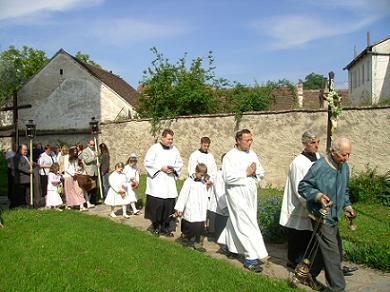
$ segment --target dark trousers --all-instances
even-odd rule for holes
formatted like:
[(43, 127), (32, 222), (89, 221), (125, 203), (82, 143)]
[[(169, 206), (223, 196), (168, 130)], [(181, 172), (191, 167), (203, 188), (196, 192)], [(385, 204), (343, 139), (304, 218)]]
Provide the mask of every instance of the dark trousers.
[[(314, 277), (318, 275), (322, 267), (325, 269), (325, 277), (331, 291), (344, 291), (346, 286), (344, 277), (341, 266), (342, 258), (342, 244), (339, 232), (338, 226), (331, 226), (327, 224), (322, 224), (319, 229), (315, 237), (319, 245), (319, 254), (322, 260), (315, 261), (312, 268), (316, 271), (316, 275), (311, 272)], [(314, 228), (314, 223), (313, 224), (313, 230)]]
[(288, 260), (294, 265), (296, 265), (300, 263), (303, 259), (306, 249), (308, 246), (312, 235), (312, 231), (308, 230), (298, 230), (290, 228), (287, 228), (288, 246)]
[(13, 169), (9, 168), (7, 170), (7, 175), (8, 191), (7, 193), (9, 201), (11, 201), (14, 191), (14, 178), (12, 174), (12, 170)]
[[(93, 189), (87, 192), (88, 193), (88, 197), (90, 201), (90, 203), (95, 204), (97, 204), (97, 188), (98, 187), (97, 184), (96, 184), (97, 187)], [(97, 176), (90, 176), (90, 178), (96, 182), (97, 182)]]
[(220, 235), (225, 227), (227, 222), (228, 216), (224, 216), (214, 212), (208, 210), (207, 213), (208, 221), (208, 225), (209, 239), (210, 241), (210, 237), (214, 240), (216, 243)]
[(14, 191), (11, 197), (10, 208), (11, 209), (21, 206), (29, 204), (30, 188), (30, 184), (28, 183), (26, 184), (15, 184), (14, 187)]
[(176, 224), (174, 220), (171, 216), (174, 212), (175, 200), (174, 198), (170, 198), (164, 199), (151, 196), (147, 195), (146, 199), (145, 214), (145, 218), (151, 220), (155, 230), (157, 229), (163, 233), (173, 232), (176, 228)]
[(194, 247), (202, 247), (203, 245), (203, 240), (205, 233), (205, 222), (190, 222), (182, 218), (181, 223), (181, 227), (182, 237), (193, 244), (194, 244)]
[(41, 196), (44, 197), (46, 196), (47, 192), (48, 176), (46, 175), (40, 175), (41, 191)]

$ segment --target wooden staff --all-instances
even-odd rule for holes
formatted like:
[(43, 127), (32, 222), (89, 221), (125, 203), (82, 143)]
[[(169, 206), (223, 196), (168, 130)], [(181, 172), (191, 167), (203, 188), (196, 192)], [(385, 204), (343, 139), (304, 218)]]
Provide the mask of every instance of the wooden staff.
[[(100, 196), (103, 202), (103, 199), (104, 201), (102, 187), (102, 183), (100, 169), (100, 164), (98, 168), (97, 166), (98, 177), (98, 181)], [(98, 155), (97, 142), (96, 137), (94, 137), (95, 148), (97, 164), (99, 164), (99, 159)]]
[(30, 205), (33, 206), (33, 170), (32, 172), (33, 160), (32, 144), (32, 140), (30, 137), (30, 160), (29, 158), (30, 162)]

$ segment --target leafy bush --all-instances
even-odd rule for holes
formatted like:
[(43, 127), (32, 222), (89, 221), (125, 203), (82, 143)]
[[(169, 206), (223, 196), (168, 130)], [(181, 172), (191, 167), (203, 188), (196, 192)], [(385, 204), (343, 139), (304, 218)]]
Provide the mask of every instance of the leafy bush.
[(283, 195), (279, 194), (268, 198), (258, 198), (258, 223), (263, 236), (265, 241), (278, 243), (285, 242), (287, 238), (287, 234), (286, 231), (279, 223), (280, 214)]
[(379, 202), (386, 206), (390, 206), (390, 171), (383, 175), (378, 175), (376, 168), (371, 169), (367, 164), (366, 170), (359, 173), (355, 176), (350, 179), (349, 184), (350, 194), (350, 198), (351, 202), (366, 202), (372, 200)]

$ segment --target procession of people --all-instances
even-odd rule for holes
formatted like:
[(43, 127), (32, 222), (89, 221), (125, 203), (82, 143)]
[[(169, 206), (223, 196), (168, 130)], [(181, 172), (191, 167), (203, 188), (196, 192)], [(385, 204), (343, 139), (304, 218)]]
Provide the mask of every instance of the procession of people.
[[(159, 141), (149, 148), (144, 158), (144, 165), (146, 172), (146, 202), (144, 216), (151, 221), (149, 231), (156, 236), (173, 237), (176, 230), (177, 220), (181, 219), (181, 235), (179, 239), (182, 244), (204, 253), (203, 241), (206, 236), (220, 245), (220, 252), (229, 257), (242, 257), (244, 268), (257, 273), (263, 271), (263, 265), (270, 257), (257, 221), (258, 215), (257, 199), (259, 182), (264, 178), (265, 172), (257, 154), (251, 148), (253, 141), (252, 133), (247, 128), (236, 132), (232, 149), (222, 156), (222, 168), (218, 170), (214, 157), (209, 151), (211, 141), (209, 137), (201, 137), (200, 148), (191, 154), (188, 163), (188, 175), (179, 194), (176, 185), (184, 165), (180, 152), (174, 145), (174, 132), (170, 129), (164, 129)], [(308, 130), (302, 136), (303, 151), (291, 162), (285, 186), (279, 225), (285, 226), (288, 236), (288, 266), (294, 270), (305, 259), (307, 249), (313, 239), (318, 243), (318, 251), (310, 267), (309, 286), (315, 290), (326, 289), (316, 278), (323, 268), (330, 291), (345, 291), (345, 283), (342, 262), (342, 248), (338, 228), (338, 219), (343, 211), (351, 218), (356, 215), (350, 203), (348, 190), (349, 168), (347, 161), (352, 149), (350, 141), (344, 137), (335, 139), (328, 154), (323, 156), (318, 153), (319, 139), (315, 132)], [(15, 153), (7, 153), (10, 209), (30, 203), (30, 174), (39, 171), (39, 178), (34, 180), (34, 184), (40, 184), (39, 188), (34, 187), (34, 206), (38, 208), (40, 203), (36, 198), (45, 198), (45, 207), (60, 210), (62, 205), (84, 212), (102, 202), (110, 207), (110, 217), (118, 217), (115, 207), (121, 207), (123, 218), (131, 218), (128, 214), (139, 215), (141, 211), (137, 204), (136, 190), (139, 185), (138, 157), (132, 152), (125, 164), (118, 161), (110, 174), (110, 157), (108, 148), (103, 142), (96, 153), (94, 140), (89, 140), (84, 151), (81, 144), (71, 146), (63, 145), (57, 154), (51, 145), (38, 145), (32, 154), (35, 162), (31, 165), (26, 144), (20, 145)], [(97, 183), (102, 184), (104, 192), (98, 196)], [(319, 218), (326, 213), (327, 217), (318, 226)], [(97, 176), (100, 167), (101, 178)]]

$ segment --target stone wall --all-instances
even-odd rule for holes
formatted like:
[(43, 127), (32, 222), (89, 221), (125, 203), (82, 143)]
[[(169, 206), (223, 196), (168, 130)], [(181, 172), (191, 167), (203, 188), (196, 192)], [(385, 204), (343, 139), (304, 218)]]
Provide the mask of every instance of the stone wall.
[[(210, 149), (220, 166), (220, 156), (234, 146), (234, 134), (237, 129), (247, 128), (252, 131), (254, 139), (252, 149), (258, 154), (266, 172), (266, 177), (262, 185), (270, 184), (281, 188), (284, 184), (289, 164), (294, 157), (301, 152), (301, 144), (300, 139), (303, 132), (308, 129), (313, 129), (318, 132), (321, 140), (320, 153), (325, 153), (327, 112), (318, 110), (297, 110), (282, 112), (260, 112), (244, 114), (238, 128), (234, 121), (234, 116), (229, 114), (215, 116), (215, 115), (184, 117), (165, 121), (163, 127), (170, 127), (175, 133), (174, 142), (180, 151), (185, 164), (182, 176), (186, 176), (189, 154), (198, 148), (200, 137), (209, 136), (212, 142)], [(350, 163), (353, 172), (363, 170), (367, 164), (378, 169), (381, 174), (390, 169), (390, 107), (378, 108), (344, 109), (335, 135), (345, 136), (351, 139), (353, 147)], [(150, 134), (150, 123), (146, 120), (133, 120), (128, 122), (102, 124), (100, 142), (105, 142), (110, 149), (112, 165), (120, 161), (125, 162), (131, 152), (135, 152), (139, 157), (140, 170), (144, 173), (143, 159), (147, 150), (156, 139)]]

